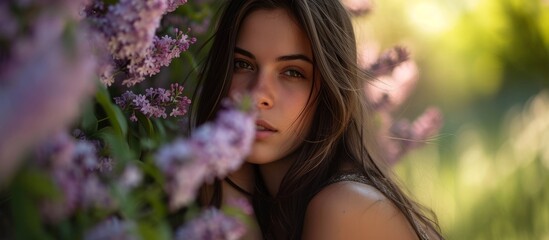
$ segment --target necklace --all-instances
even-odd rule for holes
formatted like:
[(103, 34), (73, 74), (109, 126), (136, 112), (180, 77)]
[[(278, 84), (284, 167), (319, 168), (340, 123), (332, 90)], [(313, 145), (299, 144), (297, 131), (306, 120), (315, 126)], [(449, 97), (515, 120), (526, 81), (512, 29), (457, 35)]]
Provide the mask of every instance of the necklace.
[(225, 180), (227, 183), (239, 192), (245, 195), (249, 196), (253, 195), (252, 194), (241, 187), (234, 182), (228, 177), (226, 177)]

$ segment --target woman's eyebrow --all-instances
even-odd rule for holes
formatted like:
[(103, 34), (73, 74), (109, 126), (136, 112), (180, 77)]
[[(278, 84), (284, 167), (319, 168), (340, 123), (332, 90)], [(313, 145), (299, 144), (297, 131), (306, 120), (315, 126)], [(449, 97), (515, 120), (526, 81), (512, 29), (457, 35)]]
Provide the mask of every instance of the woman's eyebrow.
[(256, 59), (254, 55), (251, 53), (250, 52), (238, 47), (237, 48), (236, 46), (234, 51), (237, 53), (239, 53), (254, 60)]
[(293, 55), (288, 55), (279, 57), (278, 56), (277, 61), (283, 61), (298, 60), (302, 60), (307, 62), (311, 64), (313, 64), (312, 60), (308, 57), (306, 55), (300, 54), (291, 54)]
[[(310, 58), (303, 54), (293, 54), (291, 55), (287, 55), (278, 57), (277, 60), (278, 61), (283, 61), (298, 60), (302, 60), (307, 62), (313, 64), (312, 60)], [(235, 52), (241, 54), (254, 60), (256, 59), (254, 55), (250, 52), (238, 47), (235, 47)]]

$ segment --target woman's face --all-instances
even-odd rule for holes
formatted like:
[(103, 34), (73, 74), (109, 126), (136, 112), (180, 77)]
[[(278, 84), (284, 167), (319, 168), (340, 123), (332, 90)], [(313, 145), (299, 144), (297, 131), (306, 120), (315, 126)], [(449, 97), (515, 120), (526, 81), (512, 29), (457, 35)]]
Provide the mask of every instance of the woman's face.
[[(309, 40), (305, 34), (285, 10), (278, 9), (276, 10), (258, 10), (253, 12), (246, 17), (239, 31), (235, 48), (234, 69), (232, 83), (230, 91), (231, 95), (247, 91), (251, 91), (258, 110), (255, 141), (247, 161), (251, 163), (262, 164), (269, 163), (283, 158), (296, 149), (302, 142), (310, 127), (314, 110), (316, 104), (308, 102), (319, 90), (312, 91), (315, 72), (313, 66), (313, 56)], [(304, 112), (306, 107), (313, 109)]]

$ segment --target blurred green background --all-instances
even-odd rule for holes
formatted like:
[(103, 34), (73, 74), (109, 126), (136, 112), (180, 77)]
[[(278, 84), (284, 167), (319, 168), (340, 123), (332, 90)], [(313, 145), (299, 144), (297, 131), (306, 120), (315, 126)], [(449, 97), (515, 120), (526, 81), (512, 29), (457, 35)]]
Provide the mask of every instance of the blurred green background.
[(360, 43), (386, 49), (398, 44), (407, 47), (419, 65), (420, 75), (418, 86), (413, 94), (397, 113), (398, 117), (413, 119), (428, 106), (438, 106), (444, 114), (444, 126), (439, 135), (427, 142), (427, 146), (411, 152), (396, 166), (397, 172), (403, 182), (418, 200), (436, 212), (444, 234), (449, 239), (549, 239), (549, 0), (383, 0), (374, 2), (373, 11), (369, 14), (355, 19), (356, 30)]

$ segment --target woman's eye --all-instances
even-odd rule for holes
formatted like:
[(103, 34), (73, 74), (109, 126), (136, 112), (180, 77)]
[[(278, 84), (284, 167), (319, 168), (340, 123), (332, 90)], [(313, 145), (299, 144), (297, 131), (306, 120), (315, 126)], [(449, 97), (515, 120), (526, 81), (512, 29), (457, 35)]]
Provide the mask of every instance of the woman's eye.
[(240, 60), (235, 60), (234, 65), (234, 69), (237, 70), (241, 69), (242, 70), (253, 70), (252, 65), (244, 61)]
[(290, 77), (297, 78), (305, 78), (305, 76), (300, 72), (296, 70), (288, 70), (284, 72), (284, 74)]

